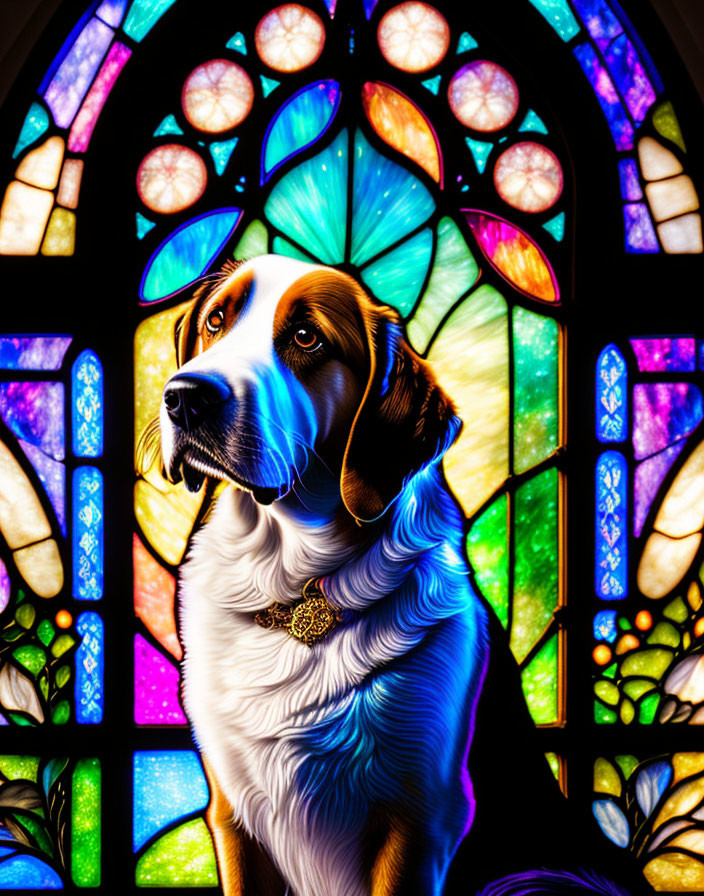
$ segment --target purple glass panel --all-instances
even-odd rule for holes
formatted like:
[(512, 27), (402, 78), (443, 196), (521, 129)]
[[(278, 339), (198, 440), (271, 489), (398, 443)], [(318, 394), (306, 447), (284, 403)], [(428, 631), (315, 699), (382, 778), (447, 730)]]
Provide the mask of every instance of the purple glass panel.
[(634, 159), (626, 158), (619, 161), (619, 173), (622, 199), (632, 201), (643, 199), (643, 194), (638, 175), (638, 169)]
[(7, 569), (4, 563), (0, 559), (0, 613), (5, 609), (9, 601), (11, 590), (11, 583)]
[(72, 152), (86, 152), (94, 129), (105, 103), (124, 66), (131, 55), (131, 50), (117, 40), (112, 46), (108, 55), (82, 105), (80, 110), (74, 122), (69, 136), (68, 149)]
[(0, 337), (0, 369), (48, 370), (60, 370), (66, 352), (71, 342), (71, 337), (52, 336), (24, 337)]
[(624, 223), (625, 227), (626, 251), (630, 253), (659, 253), (659, 245), (648, 209), (644, 203), (624, 204)]
[(598, 60), (595, 50), (591, 45), (585, 43), (574, 48), (574, 53), (579, 63), (590, 82), (603, 111), (610, 129), (617, 149), (622, 150), (632, 149), (633, 143), (634, 128), (625, 110), (614, 85), (608, 73)]
[(96, 15), (109, 25), (116, 27), (120, 26), (125, 11), (128, 4), (128, 0), (103, 0), (96, 12)]
[(695, 338), (644, 338), (630, 340), (640, 371), (650, 372), (673, 371), (695, 371)]
[(139, 725), (183, 725), (187, 724), (179, 699), (179, 672), (175, 665), (140, 635), (136, 633), (134, 645), (135, 669), (135, 722)]
[(633, 118), (637, 124), (643, 121), (648, 110), (656, 98), (656, 94), (639, 58), (636, 49), (626, 35), (622, 34), (610, 44), (604, 55), (607, 67)]
[(645, 458), (667, 447), (692, 432), (702, 419), (704, 411), (701, 391), (697, 387), (687, 383), (657, 383), (636, 385), (633, 390), (634, 423), (633, 440), (636, 459)]
[(573, 0), (573, 5), (588, 31), (600, 49), (605, 50), (611, 41), (623, 33), (623, 29), (617, 18), (604, 0)]
[(58, 127), (66, 128), (71, 124), (113, 37), (113, 30), (97, 18), (93, 18), (84, 27), (48, 85), (44, 98), (52, 113)]
[(64, 388), (61, 383), (33, 382), (18, 383), (14, 382), (0, 385), (0, 414), (7, 425), (18, 437), (36, 446), (56, 460), (64, 460)]
[(56, 514), (62, 533), (66, 535), (65, 469), (64, 464), (53, 459), (36, 447), (23, 440), (19, 440), (20, 446), (37, 473), (47, 493)]
[(684, 447), (685, 442), (681, 441), (680, 443), (669, 447), (662, 452), (644, 461), (636, 467), (634, 485), (634, 511), (633, 528), (635, 537), (639, 536), (652, 502), (665, 476)]

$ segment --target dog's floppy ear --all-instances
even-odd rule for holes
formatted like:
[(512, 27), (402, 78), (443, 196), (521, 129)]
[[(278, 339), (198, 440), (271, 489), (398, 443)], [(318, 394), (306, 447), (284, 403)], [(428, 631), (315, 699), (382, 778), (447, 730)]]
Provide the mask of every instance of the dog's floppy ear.
[(392, 312), (370, 305), (362, 308), (369, 350), (369, 378), (350, 432), (342, 466), (341, 493), (346, 508), (359, 522), (370, 522), (380, 517), (400, 493), (410, 477), (441, 456), (457, 437), (462, 425), (449, 398), (437, 383), (429, 365), (410, 348), (403, 335), (399, 322)]

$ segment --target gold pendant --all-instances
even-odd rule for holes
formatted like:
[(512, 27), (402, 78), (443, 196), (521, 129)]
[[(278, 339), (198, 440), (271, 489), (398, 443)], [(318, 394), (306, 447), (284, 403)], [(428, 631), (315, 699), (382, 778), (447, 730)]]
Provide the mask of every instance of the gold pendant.
[(304, 585), (302, 598), (290, 606), (275, 602), (255, 615), (255, 622), (265, 628), (285, 628), (290, 635), (308, 646), (321, 642), (340, 621), (339, 613), (333, 605), (329, 603), (316, 581), (312, 579)]

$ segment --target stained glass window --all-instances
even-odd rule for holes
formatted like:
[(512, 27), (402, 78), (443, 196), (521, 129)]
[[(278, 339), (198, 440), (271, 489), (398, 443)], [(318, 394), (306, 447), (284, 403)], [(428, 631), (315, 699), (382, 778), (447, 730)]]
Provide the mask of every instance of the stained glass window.
[[(444, 477), (463, 515), (463, 538), (475, 583), (503, 633), (538, 746), (559, 784), (605, 843), (634, 856), (645, 886), (667, 891), (704, 889), (704, 850), (698, 814), (704, 760), (682, 732), (704, 720), (702, 624), (702, 346), (687, 284), (698, 281), (703, 255), (695, 124), (699, 109), (656, 51), (663, 36), (636, 4), (599, 0), (519, 0), (508, 10), (386, 0), (342, 0), (201, 13), (191, 0), (105, 0), (89, 5), (78, 20), (63, 12), (47, 31), (41, 81), (29, 68), (13, 93), (0, 220), (0, 254), (13, 291), (0, 342), (0, 718), (7, 740), (0, 761), (0, 889), (78, 887), (218, 887), (218, 870), (205, 812), (211, 795), (181, 701), (178, 577), (189, 543), (223, 488), (213, 482), (196, 494), (166, 481), (157, 452), (137, 450), (158, 412), (164, 384), (177, 368), (174, 331), (194, 290), (228, 263), (271, 253), (344, 269), (376, 301), (397, 311), (406, 340), (432, 367), (465, 424), (444, 460)], [(540, 806), (529, 806), (527, 823), (549, 828)]]

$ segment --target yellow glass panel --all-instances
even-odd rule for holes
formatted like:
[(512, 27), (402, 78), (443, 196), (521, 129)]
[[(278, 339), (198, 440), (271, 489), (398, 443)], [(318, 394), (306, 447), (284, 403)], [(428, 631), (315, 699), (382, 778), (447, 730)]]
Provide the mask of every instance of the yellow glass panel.
[(701, 533), (675, 540), (655, 531), (646, 542), (638, 569), (637, 580), (638, 586), (645, 596), (653, 599), (662, 597), (673, 589), (684, 575), (692, 562), (701, 542)]
[(695, 858), (679, 853), (665, 853), (647, 863), (643, 870), (644, 876), (654, 889), (658, 891), (695, 892), (699, 893), (704, 891), (704, 864)]
[(645, 191), (651, 210), (656, 221), (660, 221), (697, 210), (699, 206), (699, 201), (697, 193), (691, 178), (685, 175), (677, 176), (646, 185)]
[(674, 754), (672, 761), (673, 771), (673, 783), (676, 784), (681, 780), (704, 771), (704, 752), (683, 752)]
[(620, 798), (622, 788), (620, 777), (616, 769), (609, 761), (602, 757), (595, 760), (594, 769), (594, 791), (597, 793), (611, 794)]
[(508, 334), (508, 312), (505, 300), (492, 286), (484, 285), (470, 295), (450, 317), (432, 348), (428, 357), (440, 383), (454, 401), (464, 425), (461, 436), (445, 457), (445, 470), (448, 481), (468, 516), (475, 512), (508, 477), (509, 367)]
[(74, 213), (65, 209), (56, 207), (53, 211), (50, 218), (48, 229), (41, 248), (41, 254), (49, 256), (68, 256), (73, 255), (75, 248), (76, 217)]
[(0, 442), (0, 529), (10, 548), (14, 549), (43, 540), (51, 535), (51, 528), (40, 502), (28, 478), (12, 454), (4, 443)]
[(638, 142), (638, 152), (641, 171), (646, 180), (651, 181), (673, 176), (681, 173), (683, 169), (681, 164), (674, 153), (664, 147), (656, 140), (650, 137), (645, 137)]
[(690, 213), (658, 225), (657, 230), (664, 251), (669, 254), (698, 254), (704, 251), (704, 245), (702, 237), (702, 228), (700, 215), (696, 213)]
[(59, 204), (67, 208), (74, 209), (77, 207), (84, 165), (84, 161), (77, 159), (67, 159), (64, 163), (59, 184), (57, 196), (57, 200)]
[(440, 182), (440, 158), (434, 134), (428, 123), (414, 104), (399, 92), (387, 85), (368, 81), (362, 89), (362, 99), (366, 115), (377, 133), (384, 141), (413, 160), (428, 173), (433, 180)]
[(196, 494), (189, 493), (183, 485), (175, 486), (164, 483), (165, 489), (161, 491), (148, 482), (138, 481), (135, 487), (135, 513), (142, 531), (153, 548), (171, 565), (178, 565), (182, 560), (187, 542), (202, 502), (204, 490)]
[(666, 801), (660, 811), (653, 827), (653, 833), (663, 824), (671, 819), (685, 816), (697, 807), (704, 797), (704, 777), (700, 776), (694, 780), (683, 783), (677, 787)]
[(57, 544), (54, 539), (48, 539), (37, 544), (15, 551), (13, 555), (17, 568), (27, 584), (33, 589), (38, 596), (45, 598), (54, 597), (62, 589), (64, 580), (63, 568)]
[(44, 232), (53, 204), (53, 194), (44, 190), (29, 186), (14, 180), (7, 188), (0, 213), (0, 255), (35, 255), (39, 250)]
[(60, 137), (56, 136), (49, 138), (40, 146), (27, 154), (16, 170), (16, 177), (35, 187), (52, 190), (57, 186), (64, 154), (65, 146), (64, 140)]
[(657, 515), (654, 525), (655, 529), (664, 534), (676, 538), (695, 533), (704, 527), (704, 441), (693, 452), (680, 471), (669, 489)]

